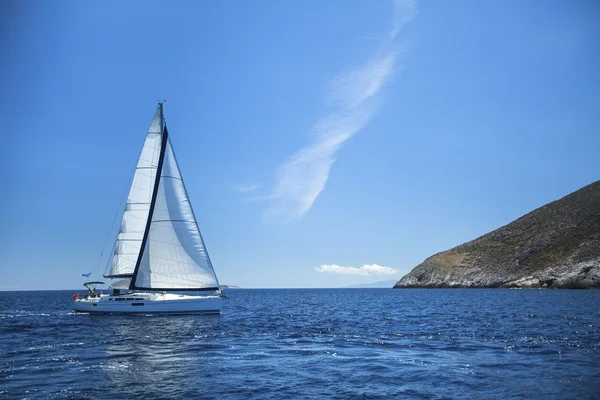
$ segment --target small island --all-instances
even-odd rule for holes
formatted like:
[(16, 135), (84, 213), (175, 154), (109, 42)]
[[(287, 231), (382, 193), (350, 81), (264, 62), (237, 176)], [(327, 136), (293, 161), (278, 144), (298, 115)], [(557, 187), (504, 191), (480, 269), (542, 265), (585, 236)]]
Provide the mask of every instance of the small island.
[(558, 200), (545, 205), (490, 233), (446, 251), (431, 256), (398, 281), (393, 288), (600, 288), (600, 181), (597, 181)]

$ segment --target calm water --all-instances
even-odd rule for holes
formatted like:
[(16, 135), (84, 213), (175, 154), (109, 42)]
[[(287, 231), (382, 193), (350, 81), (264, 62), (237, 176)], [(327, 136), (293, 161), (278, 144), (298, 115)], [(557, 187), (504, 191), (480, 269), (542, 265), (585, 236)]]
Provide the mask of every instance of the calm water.
[(226, 399), (267, 398), (419, 398), (430, 399), (453, 398), (600, 398), (600, 291), (480, 290), (307, 289), (303, 290), (230, 290), (221, 316), (93, 316), (70, 313), (72, 292), (0, 292), (0, 398), (212, 398)]

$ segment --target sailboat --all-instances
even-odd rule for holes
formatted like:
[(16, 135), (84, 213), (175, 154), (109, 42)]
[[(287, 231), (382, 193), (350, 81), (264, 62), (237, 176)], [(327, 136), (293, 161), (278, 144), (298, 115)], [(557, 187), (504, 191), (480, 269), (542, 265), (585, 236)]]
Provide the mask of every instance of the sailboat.
[(97, 292), (96, 287), (104, 282), (86, 282), (87, 294), (82, 296), (75, 294), (72, 309), (77, 312), (96, 313), (174, 313), (178, 314), (197, 313), (220, 313), (224, 297), (196, 220), (173, 149), (163, 113), (163, 103), (160, 102), (151, 123), (135, 170), (112, 255), (103, 277), (118, 280), (111, 285), (112, 292), (108, 294)]

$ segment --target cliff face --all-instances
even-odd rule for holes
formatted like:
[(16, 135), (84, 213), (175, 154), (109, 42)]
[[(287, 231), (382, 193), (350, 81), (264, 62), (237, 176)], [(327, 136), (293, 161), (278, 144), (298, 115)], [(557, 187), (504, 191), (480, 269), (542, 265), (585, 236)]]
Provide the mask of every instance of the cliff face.
[(430, 257), (397, 282), (393, 288), (442, 288), (453, 287), (486, 288), (502, 287), (513, 288), (600, 288), (600, 180), (556, 201), (543, 206), (500, 228), (476, 239)]

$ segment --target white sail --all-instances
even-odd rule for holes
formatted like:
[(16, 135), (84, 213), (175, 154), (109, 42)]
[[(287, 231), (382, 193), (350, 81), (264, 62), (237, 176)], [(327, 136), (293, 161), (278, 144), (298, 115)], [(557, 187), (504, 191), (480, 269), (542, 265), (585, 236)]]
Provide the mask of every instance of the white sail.
[(143, 148), (135, 171), (120, 227), (116, 243), (114, 247), (114, 253), (109, 266), (105, 272), (104, 277), (118, 277), (131, 276), (135, 268), (148, 218), (150, 206), (161, 149), (162, 117), (162, 111), (160, 106), (156, 112), (147, 133)]
[(131, 279), (120, 279), (115, 281), (110, 284), (109, 288), (120, 289), (128, 289), (130, 285), (131, 281)]
[(142, 289), (188, 289), (217, 288), (219, 284), (208, 255), (195, 218), (183, 181), (171, 144), (170, 139), (167, 139), (161, 173), (147, 239), (132, 288)]
[[(121, 278), (109, 286), (113, 289), (112, 294), (96, 293), (92, 285), (102, 282), (87, 282), (88, 294), (82, 297), (74, 296), (73, 310), (86, 313), (165, 314), (219, 313), (225, 296), (216, 291), (219, 285), (195, 218), (170, 141), (162, 110), (163, 104), (159, 102), (159, 107), (150, 126), (132, 183), (111, 262), (104, 276), (111, 278)], [(173, 293), (167, 291), (214, 291), (206, 295)], [(119, 289), (130, 289), (122, 294)]]

